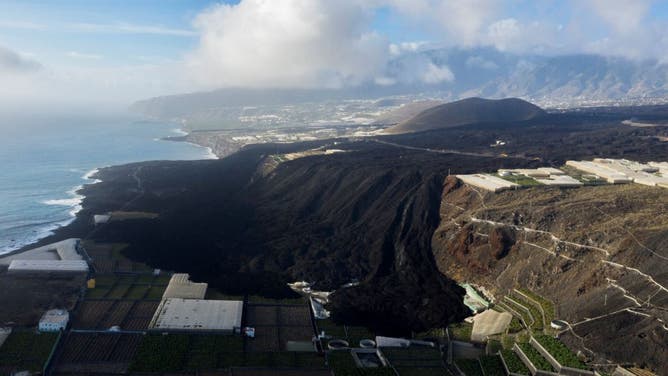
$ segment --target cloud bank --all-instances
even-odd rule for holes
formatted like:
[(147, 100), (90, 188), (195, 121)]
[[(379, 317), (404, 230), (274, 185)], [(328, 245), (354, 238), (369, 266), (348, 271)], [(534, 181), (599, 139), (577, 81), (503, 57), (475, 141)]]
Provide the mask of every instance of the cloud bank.
[(34, 72), (39, 70), (42, 68), (41, 64), (31, 59), (22, 56), (16, 52), (0, 46), (0, 75), (22, 74)]

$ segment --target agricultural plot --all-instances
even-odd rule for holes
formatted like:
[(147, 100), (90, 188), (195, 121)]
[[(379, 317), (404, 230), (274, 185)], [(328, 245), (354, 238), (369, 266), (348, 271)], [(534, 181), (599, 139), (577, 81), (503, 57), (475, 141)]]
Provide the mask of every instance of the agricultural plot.
[(245, 309), (246, 321), (245, 325), (250, 326), (255, 328), (255, 338), (247, 340), (245, 350), (248, 352), (287, 351), (287, 342), (292, 341), (303, 341), (310, 342), (314, 334), (311, 322), (309, 308), (306, 304), (300, 305), (279, 305), (257, 304), (248, 304)]
[(467, 376), (484, 376), (478, 360), (476, 359), (455, 359), (454, 362), (457, 367)]
[(316, 353), (303, 353), (279, 351), (273, 352), (244, 352), (243, 338), (237, 336), (221, 335), (172, 334), (168, 335), (145, 335), (131, 366), (131, 372), (190, 372), (203, 370), (226, 369), (234, 367), (264, 367), (273, 368), (278, 367), (312, 369), (324, 369), (324, 359)]
[(126, 272), (147, 272), (151, 270), (149, 267), (142, 263), (134, 262), (123, 256), (122, 251), (127, 245), (125, 244), (119, 244), (97, 243), (90, 241), (83, 241), (83, 244), (88, 254), (92, 258), (95, 269), (99, 273)]
[(73, 323), (73, 328), (78, 329), (94, 329), (103, 330), (108, 329), (113, 326), (118, 326), (125, 330), (143, 330), (147, 329), (149, 323), (159, 303), (158, 301), (113, 300), (86, 300), (80, 304), (79, 310), (75, 313)]
[(504, 361), (510, 372), (522, 375), (530, 375), (530, 371), (517, 355), (511, 350), (502, 350), (501, 355)]
[(534, 339), (544, 347), (562, 366), (581, 369), (587, 369), (586, 365), (578, 359), (574, 353), (560, 341), (550, 336), (544, 335), (535, 335)]
[(357, 346), (362, 339), (375, 339), (375, 334), (363, 327), (358, 327), (343, 325), (338, 325), (328, 319), (324, 320), (316, 320), (316, 324), (319, 332), (325, 331), (325, 334), (335, 339), (342, 339), (347, 341), (352, 346)]
[(442, 370), (444, 367), (440, 351), (434, 348), (412, 348), (381, 348), (381, 352), (390, 363), (390, 364), (396, 368), (438, 368)]
[(49, 356), (58, 337), (58, 333), (39, 333), (32, 331), (26, 331), (14, 330), (0, 348), (0, 374), (10, 374), (14, 371), (19, 370), (28, 370), (32, 372), (41, 372), (43, 367)]
[(504, 376), (506, 375), (504, 367), (500, 357), (496, 355), (490, 356), (483, 356), (479, 359), (485, 376)]
[(90, 333), (70, 332), (64, 342), (61, 351), (55, 362), (55, 373), (66, 373), (85, 372), (92, 373), (107, 373), (125, 372), (137, 349), (142, 336), (131, 334), (109, 333)]
[(145, 299), (154, 300), (160, 300), (168, 282), (170, 277), (166, 275), (162, 276), (155, 276), (152, 274), (118, 274), (111, 273), (107, 274), (98, 274), (95, 279), (97, 287), (87, 290), (86, 297), (90, 299), (116, 299), (139, 300)]
[(464, 322), (460, 323), (452, 324), (448, 327), (449, 334), (451, 339), (455, 340), (468, 342), (471, 338), (472, 324)]
[(554, 370), (550, 363), (535, 349), (531, 345), (527, 343), (519, 343), (518, 346), (522, 351), (537, 368), (541, 370), (553, 372)]
[(338, 351), (331, 351), (327, 353), (327, 361), (329, 367), (335, 376), (396, 376), (391, 367), (373, 368), (358, 368), (350, 352), (346, 350), (340, 350)]
[(543, 310), (545, 314), (545, 318), (546, 324), (548, 324), (555, 319), (555, 310), (553, 302), (527, 289), (519, 289), (520, 292), (526, 295), (533, 300), (539, 303)]

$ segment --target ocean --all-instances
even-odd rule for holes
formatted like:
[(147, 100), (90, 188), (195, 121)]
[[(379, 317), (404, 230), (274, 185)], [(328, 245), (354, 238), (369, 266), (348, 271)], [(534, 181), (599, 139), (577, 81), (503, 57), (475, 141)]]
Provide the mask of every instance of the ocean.
[(176, 125), (162, 122), (145, 121), (127, 116), (83, 117), (60, 117), (41, 120), (0, 120), (0, 254), (15, 250), (51, 234), (54, 229), (68, 224), (73, 220), (83, 197), (75, 192), (84, 185), (96, 183), (90, 177), (97, 168), (113, 165), (150, 160), (187, 160), (216, 158), (209, 149), (183, 142), (164, 141), (159, 138), (182, 134)]

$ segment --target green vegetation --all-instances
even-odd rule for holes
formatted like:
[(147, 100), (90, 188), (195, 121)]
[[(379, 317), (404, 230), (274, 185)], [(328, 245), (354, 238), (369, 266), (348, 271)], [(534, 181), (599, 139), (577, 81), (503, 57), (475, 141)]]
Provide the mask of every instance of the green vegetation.
[(517, 317), (513, 316), (513, 317), (509, 325), (508, 330), (509, 333), (517, 333), (523, 330), (524, 328), (521, 322)]
[(494, 175), (503, 179), (519, 185), (522, 186), (535, 186), (542, 185), (541, 183), (532, 178), (522, 175), (517, 175), (501, 176), (497, 174), (494, 174)]
[(554, 370), (551, 364), (534, 348), (530, 344), (526, 343), (519, 343), (518, 345), (520, 348), (529, 359), (538, 369), (548, 371), (554, 371)]
[(563, 366), (581, 369), (587, 369), (586, 365), (580, 361), (574, 353), (560, 341), (550, 336), (544, 335), (535, 335), (534, 338)]
[(513, 336), (505, 335), (504, 335), (501, 340), (502, 345), (503, 349), (511, 349), (513, 346), (515, 342), (515, 338)]
[(510, 308), (515, 312), (521, 315), (523, 321), (529, 326), (533, 327), (534, 321), (529, 312), (522, 308), (526, 308), (526, 307), (510, 297), (506, 296), (504, 299), (505, 301), (504, 305), (506, 305)]
[[(533, 324), (530, 324), (531, 320), (525, 317), (525, 321), (530, 320), (526, 323), (531, 325), (531, 329), (538, 331), (542, 331), (544, 327), (543, 316), (541, 312), (536, 305), (532, 303), (525, 298), (520, 295), (515, 293), (511, 297), (513, 301), (517, 303), (520, 307), (524, 307), (528, 309), (533, 320)], [(527, 312), (518, 307), (518, 312), (524, 315)]]
[(148, 292), (148, 293), (145, 298), (146, 299), (161, 299), (164, 292), (165, 288), (164, 286), (152, 286)]
[(19, 331), (15, 330), (10, 335), (0, 349), (0, 365), (14, 367), (18, 370), (28, 370), (32, 372), (41, 372), (47, 360), (58, 337), (58, 333), (37, 333), (33, 331)]
[(501, 355), (506, 364), (506, 365), (511, 373), (515, 373), (525, 375), (530, 375), (530, 371), (526, 366), (515, 353), (511, 350), (502, 350)]
[(438, 368), (443, 369), (443, 362), (441, 357), (441, 353), (437, 349), (431, 348), (411, 347), (413, 348), (381, 348), (382, 353), (392, 366), (400, 368), (411, 368), (415, 367), (424, 368)]
[(143, 338), (136, 355), (129, 369), (134, 372), (156, 372), (182, 370), (189, 344), (189, 339), (187, 334), (171, 334), (169, 335), (147, 335)]
[(263, 367), (268, 367), (273, 368), (278, 367), (301, 368), (305, 368), (316, 369), (325, 368), (324, 359), (315, 352), (250, 352), (245, 354), (245, 361), (235, 364), (225, 364), (226, 367), (232, 366)]
[(330, 351), (327, 355), (327, 360), (329, 367), (333, 372), (335, 376), (395, 376), (395, 375), (392, 369), (388, 367), (374, 368), (359, 368), (357, 367), (350, 351)]
[(98, 286), (96, 288), (92, 289), (87, 289), (86, 292), (86, 297), (89, 298), (93, 299), (97, 298), (101, 298), (105, 297), (110, 290), (106, 288)]
[(491, 339), (488, 341), (487, 348), (487, 353), (491, 354), (495, 354), (503, 348), (503, 345), (500, 340), (495, 339)]
[(147, 285), (132, 285), (128, 291), (125, 297), (127, 299), (141, 299), (144, 297), (146, 293), (149, 288)]
[(459, 369), (467, 376), (484, 376), (478, 360), (476, 359), (455, 359), (454, 362)]
[(470, 341), (472, 329), (472, 324), (464, 322), (453, 324), (448, 326), (449, 333), (451, 339), (455, 340), (464, 341)]
[(115, 299), (119, 299), (123, 298), (128, 289), (129, 289), (130, 285), (124, 284), (118, 284), (113, 288), (109, 292), (106, 297), (108, 298)]
[(324, 320), (317, 320), (316, 322), (319, 332), (324, 330), (326, 335), (330, 336), (336, 339), (344, 339), (353, 347), (357, 347), (361, 339), (374, 339), (376, 335), (364, 327), (341, 325), (335, 323), (330, 319), (326, 319)]
[(503, 366), (502, 362), (499, 356), (493, 355), (491, 356), (484, 356), (480, 357), (480, 363), (482, 366), (485, 376), (505, 376), (505, 370)]
[(325, 368), (324, 359), (314, 352), (244, 352), (243, 343), (243, 338), (239, 336), (206, 334), (171, 334), (167, 335), (149, 334), (143, 338), (138, 351), (129, 369), (134, 372), (141, 372), (192, 371), (221, 369), (233, 367), (258, 367)]
[(316, 320), (317, 327), (319, 332), (324, 331), (326, 335), (330, 336), (337, 339), (347, 339), (347, 333), (344, 325), (338, 325), (334, 323), (331, 319), (325, 319), (321, 320)]
[(553, 302), (527, 289), (517, 289), (532, 299), (539, 303), (545, 314), (545, 321), (546, 321), (545, 325), (548, 326), (550, 322), (555, 319), (555, 311)]

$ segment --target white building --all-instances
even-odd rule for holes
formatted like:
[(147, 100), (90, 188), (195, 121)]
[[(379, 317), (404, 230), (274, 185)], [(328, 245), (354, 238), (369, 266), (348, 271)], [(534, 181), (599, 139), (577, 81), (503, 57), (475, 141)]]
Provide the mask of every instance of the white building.
[(56, 332), (61, 330), (65, 330), (69, 321), (69, 314), (67, 310), (61, 309), (53, 309), (46, 312), (42, 317), (39, 322), (38, 329), (43, 332)]
[(217, 331), (229, 333), (240, 331), (243, 308), (243, 301), (209, 300), (170, 298), (161, 301), (148, 328), (158, 330), (189, 331)]
[(81, 272), (83, 273), (88, 272), (89, 268), (87, 262), (83, 260), (65, 260), (61, 261), (55, 260), (13, 260), (9, 265), (8, 272), (62, 272), (77, 273)]
[(469, 185), (490, 191), (494, 192), (498, 192), (512, 188), (519, 187), (519, 185), (495, 176), (487, 174), (473, 174), (471, 175), (456, 175), (456, 177), (465, 183)]
[(612, 184), (617, 184), (630, 183), (634, 180), (624, 174), (614, 170), (606, 166), (590, 161), (578, 161), (570, 160), (566, 162), (566, 166), (567, 165), (577, 169), (600, 177), (604, 179), (608, 182)]

